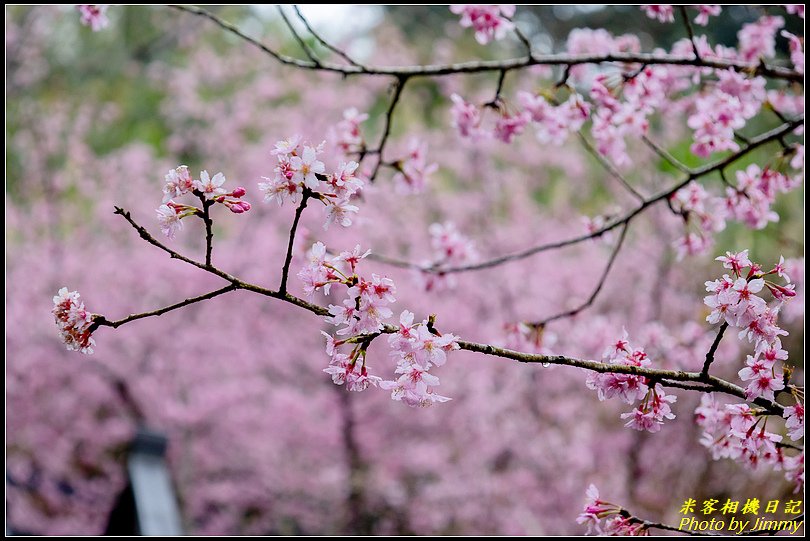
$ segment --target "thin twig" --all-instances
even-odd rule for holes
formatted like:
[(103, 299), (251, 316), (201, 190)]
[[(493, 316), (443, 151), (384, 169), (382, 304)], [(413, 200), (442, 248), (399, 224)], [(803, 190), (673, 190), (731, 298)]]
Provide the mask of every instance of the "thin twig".
[(359, 63), (354, 60), (344, 51), (337, 47), (332, 45), (328, 42), (315, 31), (302, 13), (297, 5), (293, 5), (294, 10), (299, 19), (303, 23), (307, 30), (322, 46), (338, 55), (351, 64), (358, 67), (363, 67)]
[(506, 75), (508, 70), (503, 70), (499, 72), (496, 90), (495, 94), (492, 100), (483, 105), (494, 108), (499, 110), (501, 101), (501, 95)]
[(291, 32), (294, 38), (310, 61), (314, 64), (320, 66), (321, 64), (314, 52), (300, 35), (286, 15), (281, 5), (277, 5), (277, 10)]
[(290, 265), (292, 260), (293, 250), (298, 224), (302, 214), (312, 193), (309, 188), (304, 188), (301, 202), (295, 211), (294, 219), (290, 231), (284, 265), (282, 269), (282, 276), (279, 288), (279, 292), (284, 295), (287, 291), (287, 284)]
[(693, 51), (695, 55), (696, 59), (701, 60), (701, 56), (698, 49), (697, 44), (695, 37), (694, 31), (685, 6), (681, 5), (679, 9), (685, 24), (687, 31), (688, 36), (692, 45)]
[(690, 173), (690, 168), (681, 162), (665, 149), (650, 139), (647, 135), (643, 135), (642, 138), (643, 142), (647, 144), (654, 152), (681, 172), (686, 173)]
[(704, 67), (718, 69), (732, 69), (739, 72), (803, 83), (804, 76), (794, 70), (762, 63), (752, 63), (723, 59), (699, 59), (649, 53), (621, 53), (573, 55), (563, 54), (530, 55), (525, 57), (502, 60), (460, 62), (448, 64), (401, 66), (358, 66), (321, 62), (320, 65), (279, 53), (258, 40), (247, 35), (234, 25), (207, 10), (195, 6), (175, 5), (168, 5), (168, 7), (207, 19), (274, 58), (277, 62), (297, 68), (338, 73), (346, 75), (405, 76), (444, 76), (462, 73), (476, 73), (506, 69), (518, 69), (538, 65), (569, 65), (615, 63), (625, 64), (634, 63), (653, 65), (674, 65)]
[(393, 88), (393, 95), (385, 116), (385, 120), (383, 132), (376, 150), (378, 158), (374, 169), (369, 178), (369, 182), (374, 182), (381, 166), (383, 165), (384, 160), (383, 153), (391, 131), (393, 115), (396, 107), (399, 101), (404, 87), (409, 77), (401, 76), (397, 78)]
[(580, 313), (592, 305), (601, 291), (603, 287), (620, 250), (623, 244), (630, 222), (628, 221), (622, 228), (619, 238), (611, 253), (607, 263), (597, 284), (588, 299), (578, 306), (573, 309), (558, 313), (543, 320), (529, 324), (530, 326), (539, 327), (544, 326), (553, 321), (574, 316)]
[(237, 285), (231, 284), (217, 290), (198, 296), (189, 298), (174, 304), (155, 310), (141, 313), (133, 314), (119, 320), (111, 321), (102, 316), (97, 316), (93, 321), (90, 328), (91, 332), (101, 326), (116, 328), (129, 322), (148, 317), (159, 316), (168, 312), (199, 302), (211, 299), (217, 296), (237, 290)]
[(208, 200), (200, 193), (200, 197), (202, 204), (203, 214), (202, 218), (204, 222), (206, 230), (206, 253), (205, 260), (207, 266), (212, 266), (213, 231), (213, 222), (210, 213), (210, 209), (215, 203), (213, 200)]
[(610, 161), (601, 154), (580, 130), (577, 134), (583, 146), (600, 164), (612, 176), (620, 182), (625, 189), (641, 202), (645, 200), (644, 196), (637, 191), (632, 186), (627, 180)]
[(720, 327), (718, 333), (706, 355), (704, 363), (701, 372), (702, 376), (708, 377), (710, 367), (714, 360), (716, 352), (723, 337), (725, 332), (729, 326), (728, 322), (724, 322)]

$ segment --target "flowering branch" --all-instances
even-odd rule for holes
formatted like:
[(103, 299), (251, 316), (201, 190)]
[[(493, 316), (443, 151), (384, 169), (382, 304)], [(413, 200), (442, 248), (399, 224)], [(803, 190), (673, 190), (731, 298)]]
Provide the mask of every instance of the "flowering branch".
[(523, 57), (503, 60), (483, 61), (472, 61), (446, 64), (401, 66), (350, 66), (325, 62), (318, 64), (298, 59), (275, 51), (256, 39), (249, 36), (231, 23), (204, 9), (195, 6), (169, 5), (168, 7), (195, 15), (209, 20), (261, 50), (283, 64), (303, 69), (341, 73), (345, 75), (415, 76), (443, 76), (457, 74), (517, 69), (540, 65), (570, 65), (616, 63), (637, 63), (651, 65), (674, 65), (703, 67), (719, 69), (731, 69), (740, 72), (803, 83), (803, 75), (793, 70), (761, 63), (751, 63), (721, 59), (699, 59), (649, 53), (621, 53), (573, 55), (567, 54), (533, 54)]
[(210, 215), (210, 209), (215, 203), (215, 201), (206, 199), (201, 193), (199, 197), (202, 203), (202, 207), (203, 211), (202, 218), (204, 222), (206, 230), (206, 254), (205, 258), (206, 266), (212, 266), (213, 229), (213, 222)]
[(679, 6), (679, 10), (683, 19), (688, 35), (690, 41), (696, 58), (700, 61), (701, 56), (698, 48), (692, 24), (690, 20), (685, 6)]
[(686, 168), (686, 177), (663, 192), (646, 199), (638, 206), (619, 218), (590, 233), (559, 241), (543, 244), (505, 255), (466, 265), (436, 269), (396, 260), (390, 257), (377, 256), (378, 260), (408, 268), (418, 268), (425, 272), (446, 274), (481, 270), (499, 266), (506, 263), (523, 259), (542, 252), (566, 247), (599, 237), (612, 230), (625, 224), (654, 204), (667, 199), (692, 181), (714, 172), (722, 170), (759, 147), (779, 139), (804, 124), (803, 116), (787, 122), (771, 130), (751, 139), (750, 143), (736, 152), (718, 161), (696, 168)]

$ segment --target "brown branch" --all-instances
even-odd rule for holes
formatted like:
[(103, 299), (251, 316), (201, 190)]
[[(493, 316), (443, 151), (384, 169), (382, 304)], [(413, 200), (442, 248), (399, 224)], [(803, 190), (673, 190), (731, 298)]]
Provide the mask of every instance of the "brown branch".
[(581, 131), (577, 133), (578, 137), (583, 146), (598, 162), (609, 174), (619, 181), (626, 190), (632, 194), (635, 198), (641, 202), (645, 200), (644, 196), (637, 191), (632, 186), (627, 180), (610, 161), (601, 154), (586, 137)]
[(698, 49), (697, 44), (695, 37), (694, 31), (685, 6), (681, 5), (679, 9), (685, 25), (696, 59), (700, 60), (701, 56)]
[(390, 134), (393, 116), (395, 109), (399, 101), (404, 87), (408, 79), (408, 76), (398, 76), (394, 85), (392, 98), (386, 113), (384, 127), (379, 144), (376, 149), (376, 153), (378, 157), (375, 167), (368, 180), (373, 183), (378, 173), (380, 168), (384, 163), (383, 153)]
[(556, 320), (575, 316), (592, 305), (601, 291), (622, 246), (627, 232), (629, 228), (629, 220), (623, 226), (618, 240), (611, 253), (609, 259), (597, 284), (588, 299), (578, 306), (573, 309), (558, 313), (543, 320), (537, 322), (529, 323), (529, 326), (540, 327)]
[(339, 73), (345, 75), (362, 75), (404, 77), (425, 76), (445, 76), (454, 74), (475, 73), (526, 68), (537, 65), (571, 65), (613, 63), (625, 64), (672, 65), (702, 67), (718, 69), (731, 69), (748, 74), (755, 74), (773, 78), (803, 83), (804, 76), (794, 70), (762, 63), (751, 63), (722, 59), (699, 59), (649, 53), (620, 53), (575, 55), (563, 54), (529, 55), (524, 57), (501, 60), (473, 61), (445, 64), (401, 66), (360, 66), (337, 64), (329, 62), (314, 63), (285, 55), (270, 48), (257, 39), (250, 37), (233, 24), (204, 9), (195, 6), (169, 5), (168, 7), (207, 19), (267, 54), (282, 64), (302, 69)]
[(665, 149), (653, 141), (645, 134), (642, 138), (644, 143), (663, 159), (680, 171), (687, 174), (691, 171), (687, 166), (678, 160), (670, 153)]
[(162, 308), (147, 312), (132, 314), (119, 320), (111, 321), (100, 315), (95, 317), (90, 327), (91, 332), (95, 331), (98, 327), (103, 326), (115, 328), (135, 320), (142, 319), (147, 317), (160, 316), (165, 313), (202, 301), (208, 300), (218, 296), (238, 289), (237, 285), (232, 284), (208, 293), (198, 296), (189, 298), (179, 302)]
[(202, 218), (204, 222), (206, 230), (206, 250), (205, 261), (206, 266), (212, 266), (213, 229), (213, 222), (210, 213), (210, 209), (215, 203), (214, 201), (208, 200), (201, 193), (199, 197), (202, 203), (203, 214)]
[[(577, 244), (591, 239), (600, 237), (609, 231), (625, 224), (654, 204), (664, 201), (676, 192), (694, 180), (724, 168), (740, 159), (757, 148), (773, 141), (777, 141), (783, 136), (791, 132), (799, 126), (803, 125), (804, 119), (800, 117), (762, 134), (752, 139), (750, 144), (722, 159), (695, 169), (686, 169), (687, 176), (666, 190), (656, 195), (646, 199), (640, 205), (594, 232), (563, 240), (539, 245), (479, 262), (460, 266), (439, 269), (420, 267), (410, 263), (399, 261), (397, 266), (412, 268), (418, 268), (426, 272), (442, 274), (476, 271), (495, 267), (510, 262), (527, 258), (541, 252), (557, 249)], [(384, 257), (388, 262), (394, 258)], [(377, 260), (383, 259), (378, 255)]]
[(314, 52), (299, 34), (291, 22), (286, 15), (281, 5), (276, 5), (277, 10), (296, 41), (307, 57), (313, 64), (320, 66), (321, 64)]
[(701, 372), (702, 375), (706, 377), (709, 375), (709, 369), (715, 358), (715, 354), (724, 335), (729, 326), (728, 322), (724, 322), (719, 329), (718, 334), (717, 334), (706, 355), (704, 363)]
[(312, 193), (309, 188), (304, 188), (301, 202), (295, 211), (294, 219), (290, 231), (284, 265), (282, 269), (282, 276), (279, 291), (282, 295), (287, 293), (287, 285), (289, 270), (292, 258), (295, 239), (297, 228), (302, 214)]
[(307, 30), (322, 46), (338, 55), (351, 64), (358, 67), (363, 67), (359, 63), (354, 60), (344, 51), (335, 46), (332, 45), (328, 42), (315, 31), (304, 16), (297, 5), (293, 5), (293, 8), (299, 20), (303, 23)]

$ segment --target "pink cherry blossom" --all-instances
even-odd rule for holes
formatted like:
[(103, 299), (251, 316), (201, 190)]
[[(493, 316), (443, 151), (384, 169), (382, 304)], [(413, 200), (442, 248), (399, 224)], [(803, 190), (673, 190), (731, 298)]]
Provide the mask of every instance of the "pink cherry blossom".
[(695, 5), (694, 7), (699, 10), (699, 14), (694, 20), (695, 23), (702, 26), (706, 26), (708, 24), (710, 16), (717, 16), (721, 13), (722, 9), (720, 5)]
[(357, 214), (360, 208), (350, 203), (348, 197), (335, 200), (331, 200), (328, 205), (327, 217), (323, 227), (326, 231), (331, 223), (336, 223), (344, 227), (348, 227), (352, 225), (352, 214)]
[(511, 143), (514, 138), (522, 133), (530, 118), (528, 114), (522, 113), (514, 115), (503, 114), (499, 117), (495, 125), (494, 136), (499, 140), (505, 143)]
[(194, 189), (195, 189), (204, 194), (205, 198), (211, 200), (227, 193), (225, 189), (222, 187), (226, 180), (224, 175), (220, 172), (216, 174), (211, 179), (207, 171), (203, 170), (200, 174), (200, 179), (194, 181)]
[(465, 101), (462, 97), (457, 94), (452, 94), (451, 99), (453, 103), (453, 107), (451, 108), (452, 124), (458, 130), (461, 137), (470, 137), (475, 138), (481, 136), (480, 125), (481, 120), (479, 108), (472, 104)]
[(92, 354), (95, 343), (91, 335), (92, 314), (86, 311), (79, 293), (75, 291), (69, 292), (67, 288), (63, 286), (53, 298), (54, 306), (52, 312), (59, 330), (60, 337), (69, 351), (79, 351), (84, 354)]
[(762, 397), (770, 400), (774, 400), (774, 392), (778, 391), (784, 388), (782, 373), (774, 371), (773, 366), (768, 366), (764, 360), (755, 358), (749, 355), (746, 363), (746, 367), (739, 371), (739, 376), (742, 381), (751, 381), (746, 390), (746, 398), (750, 400), (758, 397)]
[(781, 35), (785, 37), (789, 40), (790, 56), (795, 70), (799, 73), (804, 74), (804, 63), (805, 57), (803, 45), (803, 40), (797, 36), (787, 31), (782, 31)]
[(157, 214), (157, 218), (162, 232), (170, 239), (174, 238), (177, 232), (183, 230), (183, 224), (181, 220), (182, 216), (179, 208), (169, 205), (173, 202), (169, 200), (168, 204), (163, 204), (156, 210)]
[(294, 171), (292, 180), (297, 183), (302, 183), (307, 187), (314, 190), (318, 188), (320, 182), (317, 175), (324, 173), (325, 169), (324, 163), (317, 159), (318, 150), (310, 146), (304, 146), (301, 156), (294, 155), (290, 159), (290, 164)]
[(101, 30), (109, 25), (109, 20), (106, 15), (106, 12), (109, 6), (107, 5), (77, 5), (76, 7), (81, 16), (81, 23), (86, 26), (88, 26), (95, 32)]
[(598, 490), (594, 484), (591, 484), (586, 491), (587, 500), (583, 510), (577, 518), (577, 523), (587, 525), (587, 533), (589, 534), (593, 532), (599, 534), (604, 533), (602, 520), (606, 518), (620, 513), (622, 509), (621, 506), (600, 499)]
[(804, 437), (804, 408), (803, 403), (799, 402), (792, 406), (787, 406), (784, 410), (783, 416), (786, 420), (786, 427), (788, 435), (793, 441), (797, 441)]
[(787, 12), (787, 13), (799, 16), (800, 18), (804, 19), (805, 7), (804, 3), (801, 5), (786, 5), (784, 6)]
[(271, 150), (271, 154), (281, 157), (297, 154), (301, 148), (304, 139), (299, 135), (294, 135), (285, 140), (277, 141), (273, 150)]
[(359, 126), (368, 119), (368, 115), (364, 113), (360, 113), (356, 108), (352, 107), (343, 111), (343, 118), (329, 133), (329, 139), (345, 154), (349, 154), (355, 152), (361, 152), (365, 147), (365, 141)]
[(784, 26), (784, 19), (779, 16), (763, 16), (754, 23), (745, 24), (738, 33), (738, 48), (740, 56), (743, 60), (751, 62), (763, 58), (772, 58), (775, 54), (775, 40), (776, 32)]
[(163, 201), (164, 204), (173, 199), (181, 196), (193, 190), (194, 188), (194, 182), (189, 171), (188, 166), (181, 165), (176, 168), (169, 171), (165, 176), (165, 185), (163, 189), (164, 196)]
[(665, 420), (674, 419), (675, 415), (671, 410), (670, 404), (675, 402), (677, 397), (673, 395), (667, 395), (660, 384), (657, 384), (647, 392), (644, 402), (631, 412), (622, 414), (621, 419), (629, 419), (625, 426), (641, 431), (647, 431), (652, 433), (659, 432)]
[(438, 165), (434, 163), (429, 163), (427, 159), (427, 150), (428, 146), (426, 142), (414, 137), (410, 139), (407, 156), (398, 162), (398, 170), (393, 179), (400, 193), (413, 194), (417, 194), (423, 192), (429, 179), (438, 169)]
[(482, 45), (494, 40), (499, 40), (504, 38), (508, 32), (514, 28), (514, 24), (509, 20), (515, 13), (515, 5), (451, 5), (450, 10), (454, 13), (462, 16), (460, 23), (462, 27), (472, 27), (475, 31), (475, 39)]
[(649, 18), (656, 19), (663, 23), (674, 21), (674, 13), (672, 5), (642, 5), (641, 9), (646, 13)]

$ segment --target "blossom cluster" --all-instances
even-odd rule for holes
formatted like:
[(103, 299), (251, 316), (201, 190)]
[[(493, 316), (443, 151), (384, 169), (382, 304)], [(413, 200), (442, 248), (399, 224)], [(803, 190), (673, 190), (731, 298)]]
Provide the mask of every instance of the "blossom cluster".
[[(674, 22), (674, 5), (642, 5), (641, 8), (651, 19), (655, 19), (663, 23), (667, 23)], [(694, 21), (697, 25), (706, 26), (710, 16), (718, 16), (722, 10), (721, 6), (717, 5), (693, 5), (692, 7), (698, 10), (698, 14)]]
[[(640, 404), (632, 411), (621, 415), (622, 419), (628, 419), (625, 426), (641, 431), (658, 432), (665, 421), (676, 417), (669, 406), (676, 401), (675, 395), (667, 395), (660, 383), (651, 384), (648, 378), (630, 373), (607, 372), (603, 373), (593, 372), (586, 381), (588, 388), (597, 391), (600, 401), (616, 397), (631, 405), (641, 399)], [(603, 362), (608, 365), (618, 365), (638, 367), (647, 367), (652, 364), (643, 349), (632, 346), (629, 341), (628, 335), (625, 330), (622, 337), (606, 349), (603, 355)]]
[(465, 28), (472, 27), (475, 31), (475, 39), (482, 45), (494, 40), (499, 40), (504, 38), (508, 32), (514, 28), (514, 24), (510, 20), (515, 14), (515, 5), (451, 5), (450, 10), (455, 14), (461, 15), (460, 25)]
[[(782, 436), (766, 429), (766, 421), (767, 417), (761, 409), (753, 408), (746, 404), (721, 404), (713, 394), (706, 394), (701, 399), (701, 405), (695, 410), (697, 424), (704, 430), (700, 442), (710, 450), (714, 459), (729, 458), (740, 462), (752, 469), (756, 469), (762, 465), (768, 465), (774, 469), (784, 471), (786, 479), (795, 484), (795, 491), (800, 490), (804, 483), (804, 454), (788, 455), (780, 444), (784, 440)], [(791, 439), (796, 440), (802, 438), (804, 426), (804, 409), (802, 403), (784, 410)]]
[(454, 223), (448, 221), (444, 223), (432, 223), (428, 230), (431, 238), (432, 258), (422, 262), (421, 268), (426, 270), (419, 272), (418, 279), (425, 291), (433, 291), (455, 287), (455, 282), (452, 274), (445, 274), (441, 271), (454, 267), (470, 263), (476, 260), (478, 256), (474, 243), (457, 229)]
[[(333, 286), (345, 286), (346, 297), (340, 305), (329, 304), (326, 321), (340, 328), (336, 332), (337, 337), (324, 333), (327, 339), (326, 352), (330, 359), (329, 366), (324, 370), (338, 386), (345, 384), (350, 391), (362, 391), (373, 385), (391, 391), (392, 400), (401, 401), (412, 407), (424, 407), (450, 399), (433, 391), (439, 384), (439, 378), (428, 372), (433, 366), (443, 366), (446, 361), (446, 353), (458, 348), (457, 339), (453, 334), (441, 334), (433, 328), (429, 320), (414, 324), (414, 314), (406, 310), (401, 313), (398, 328), (386, 323), (393, 315), (390, 305), (396, 302), (396, 287), (392, 279), (371, 273), (370, 279), (357, 274), (358, 265), (370, 252), (363, 252), (359, 246), (335, 256), (328, 255), (325, 245), (319, 242), (310, 249), (308, 262), (298, 274), (304, 285), (304, 291), (309, 297), (319, 290), (328, 296)], [(380, 333), (388, 333), (391, 355), (397, 358), (396, 378), (388, 381), (370, 373), (366, 360), (367, 348)], [(341, 352), (342, 346), (352, 346), (350, 353)]]
[(109, 6), (107, 5), (77, 5), (76, 7), (80, 14), (80, 20), (83, 25), (88, 26), (95, 32), (101, 30), (109, 25), (109, 20), (107, 17), (106, 12)]
[[(683, 215), (687, 233), (675, 243), (679, 259), (689, 255), (702, 255), (712, 246), (714, 234), (725, 229), (727, 220), (738, 221), (753, 229), (762, 229), (772, 222), (778, 221), (779, 216), (772, 208), (778, 194), (791, 192), (802, 182), (803, 173), (791, 176), (768, 167), (761, 169), (757, 164), (751, 164), (744, 170), (736, 171), (736, 185), (727, 185), (725, 197), (713, 195), (700, 184), (693, 181), (671, 196), (670, 203), (674, 211)], [(791, 161), (791, 166), (803, 170), (803, 146), (799, 144)], [(693, 230), (688, 230), (691, 223)]]
[(229, 192), (223, 186), (226, 181), (225, 176), (220, 172), (211, 177), (206, 170), (201, 171), (198, 179), (193, 178), (187, 166), (181, 165), (169, 171), (165, 176), (163, 204), (156, 210), (157, 216), (162, 231), (169, 239), (173, 238), (183, 227), (182, 219), (191, 216), (204, 216), (203, 210), (197, 207), (178, 203), (173, 200), (191, 192), (204, 201), (209, 201), (222, 204), (235, 214), (239, 214), (249, 211), (251, 206), (248, 202), (240, 199), (247, 193), (243, 187), (237, 187)]
[[(782, 303), (795, 295), (795, 288), (786, 272), (784, 257), (770, 271), (763, 273), (761, 267), (749, 259), (747, 250), (737, 253), (729, 252), (725, 255), (717, 258), (732, 274), (724, 274), (721, 279), (706, 282), (706, 290), (711, 294), (704, 298), (704, 303), (712, 310), (706, 320), (714, 324), (721, 322), (739, 329), (738, 337), (754, 344), (754, 355), (747, 355), (746, 367), (739, 371), (741, 380), (750, 382), (746, 390), (746, 396), (749, 400), (759, 397), (774, 400), (774, 393), (784, 388), (784, 377), (776, 361), (786, 361), (788, 353), (782, 347), (780, 336), (789, 334), (776, 323)], [(765, 290), (769, 291), (777, 303), (771, 307), (760, 294)], [(787, 281), (786, 285), (778, 285), (765, 277), (775, 275)]]
[(356, 175), (359, 165), (356, 161), (341, 162), (333, 172), (327, 175), (325, 165), (319, 158), (323, 151), (325, 143), (314, 146), (308, 144), (298, 135), (277, 142), (271, 153), (278, 158), (273, 177), (262, 177), (265, 181), (259, 183), (259, 189), (265, 194), (264, 202), (277, 201), (280, 207), (287, 199), (296, 204), (298, 197), (306, 192), (326, 205), (327, 213), (324, 229), (328, 229), (329, 225), (335, 223), (348, 228), (352, 223), (353, 217), (360, 209), (350, 202), (364, 185), (364, 181)]
[(619, 505), (600, 499), (598, 490), (592, 483), (586, 491), (587, 500), (583, 510), (577, 518), (577, 523), (587, 525), (587, 534), (618, 536), (635, 536), (648, 535), (648, 527), (641, 522), (630, 518)]
[(92, 314), (86, 310), (79, 293), (75, 291), (69, 292), (67, 288), (63, 286), (53, 298), (54, 306), (52, 312), (59, 330), (60, 337), (69, 351), (79, 351), (85, 354), (92, 354), (95, 342), (91, 335)]

